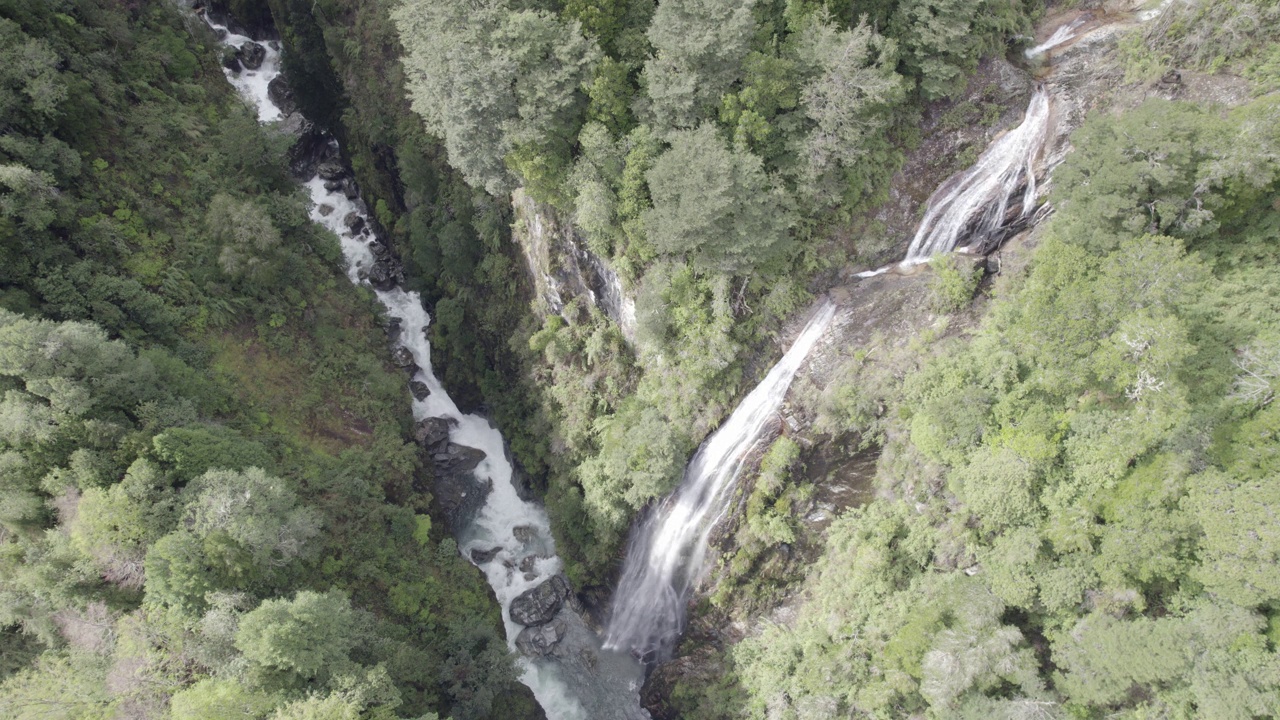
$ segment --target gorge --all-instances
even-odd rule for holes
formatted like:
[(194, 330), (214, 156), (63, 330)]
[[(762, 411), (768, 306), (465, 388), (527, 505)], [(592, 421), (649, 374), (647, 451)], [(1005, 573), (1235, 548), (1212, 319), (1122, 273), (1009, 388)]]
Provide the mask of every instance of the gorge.
[(1280, 131), (1280, 5), (1199, 0), (857, 0), (851, 4), (760, 0), (622, 0), (612, 3), (433, 0), (226, 0), (147, 3), (0, 0), (0, 658), (0, 716), (19, 718), (334, 720), (913, 718), (1273, 717), (1280, 704), (1279, 587), (1275, 580), (1280, 368)]

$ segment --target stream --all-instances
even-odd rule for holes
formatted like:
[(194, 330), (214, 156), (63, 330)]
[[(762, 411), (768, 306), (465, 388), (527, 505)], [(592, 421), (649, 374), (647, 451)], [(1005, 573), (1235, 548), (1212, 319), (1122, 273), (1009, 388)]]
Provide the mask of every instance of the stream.
[[(550, 720), (640, 720), (650, 717), (640, 706), (639, 691), (644, 679), (643, 667), (626, 653), (603, 649), (599, 638), (574, 608), (568, 583), (563, 578), (547, 516), (541, 505), (520, 498), (513, 480), (514, 472), (501, 434), (486, 417), (461, 412), (432, 370), (431, 349), (426, 333), (431, 320), (417, 293), (380, 282), (375, 294), (399, 329), (396, 346), (409, 352), (418, 370), (412, 380), (429, 391), (412, 402), (415, 420), (437, 419), (434, 427), (447, 428), (447, 452), (479, 459), (472, 472), (479, 488), (489, 487), (483, 503), (465, 522), (456, 539), (463, 556), (481, 569), (501, 606), (506, 635), (512, 650), (531, 648), (532, 652), (519, 654), (520, 680), (530, 688)], [(317, 174), (304, 183), (312, 201), (310, 218), (338, 235), (351, 282), (370, 286), (369, 275), (385, 251), (370, 231), (366, 206), (356, 193), (345, 192)], [(260, 123), (281, 121), (287, 115), (273, 102), (268, 87), (281, 71), (280, 50), (276, 40), (257, 41), (204, 17), (225, 46), (241, 50), (257, 67), (223, 68), (228, 80), (257, 113)], [(551, 616), (528, 628), (512, 619), (512, 604), (531, 590)]]
[[(381, 281), (374, 290), (389, 316), (400, 323), (396, 349), (408, 352), (419, 369), (413, 381), (428, 390), (413, 402), (415, 420), (433, 420), (447, 437), (449, 449), (475, 453), (479, 459), (472, 473), (487, 496), (456, 534), (463, 555), (482, 569), (500, 604), (509, 645), (520, 652), (521, 677), (552, 720), (649, 718), (638, 702), (646, 666), (669, 659), (684, 630), (689, 602), (705, 573), (708, 537), (727, 512), (739, 477), (777, 431), (776, 417), (793, 379), (838, 312), (832, 301), (821, 301), (788, 351), (693, 456), (676, 491), (643, 513), (633, 527), (604, 643), (585, 623), (563, 576), (544, 509), (519, 496), (502, 436), (484, 416), (462, 413), (434, 375), (425, 331), (431, 320), (417, 294)], [(992, 142), (973, 165), (945, 180), (930, 197), (903, 262), (859, 275), (866, 277), (925, 262), (935, 256), (960, 249), (981, 254), (1004, 239), (1013, 224), (1031, 220), (1042, 189), (1037, 180), (1050, 170), (1045, 149), (1054, 132), (1054, 97), (1043, 83), (1032, 95), (1021, 124)], [(339, 236), (351, 281), (365, 285), (386, 253), (369, 231), (365, 203), (317, 175), (305, 183), (313, 202), (311, 217)], [(257, 110), (260, 122), (274, 122), (284, 117), (267, 90), (279, 70), (279, 51), (269, 45), (258, 70), (226, 70), (228, 79)], [(1034, 58), (1079, 39), (1081, 22), (1064, 25), (1025, 55)], [(242, 48), (253, 40), (211, 23), (227, 46)], [(530, 622), (524, 609), (530, 597), (547, 601), (548, 615)], [(513, 618), (513, 606), (518, 606), (529, 627)]]

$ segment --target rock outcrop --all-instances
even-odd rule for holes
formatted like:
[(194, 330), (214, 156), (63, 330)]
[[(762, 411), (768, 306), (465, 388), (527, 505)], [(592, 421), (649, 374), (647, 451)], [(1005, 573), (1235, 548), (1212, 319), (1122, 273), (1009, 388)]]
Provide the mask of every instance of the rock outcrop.
[(265, 47), (259, 43), (250, 41), (241, 46), (236, 56), (242, 66), (248, 70), (259, 70), (266, 58), (267, 51)]
[(557, 575), (518, 596), (512, 601), (509, 610), (512, 621), (530, 627), (543, 625), (551, 622), (559, 611), (570, 591), (567, 581), (561, 576)]
[(271, 80), (267, 89), (269, 99), (286, 115), (290, 115), (297, 111), (297, 104), (292, 89), (282, 73)]
[(517, 649), (525, 655), (539, 657), (553, 654), (557, 646), (568, 633), (568, 624), (564, 619), (556, 618), (540, 626), (526, 627), (517, 637), (515, 642)]
[(541, 313), (562, 314), (570, 301), (583, 296), (618, 325), (628, 341), (634, 343), (636, 327), (635, 302), (625, 291), (619, 277), (606, 261), (592, 252), (580, 232), (570, 221), (561, 218), (550, 208), (540, 205), (521, 190), (517, 190), (512, 197), (517, 220), (514, 238), (521, 247), (535, 285)]

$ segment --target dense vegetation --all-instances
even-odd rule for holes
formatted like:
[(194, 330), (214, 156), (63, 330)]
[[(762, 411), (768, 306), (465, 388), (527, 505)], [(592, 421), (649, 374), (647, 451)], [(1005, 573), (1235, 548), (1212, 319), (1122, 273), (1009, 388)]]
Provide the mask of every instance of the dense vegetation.
[[(223, 81), (210, 35), (167, 3), (0, 0), (0, 712), (7, 717), (360, 718), (529, 716), (488, 590), (430, 517), (429, 473), (411, 444), (404, 380), (387, 367), (373, 298), (345, 281), (335, 241), (306, 220), (306, 202), (286, 173), (287, 138), (259, 126)], [(876, 500), (834, 521), (796, 619), (728, 650), (723, 678), (681, 684), (672, 700), (687, 717), (1261, 717), (1280, 707), (1280, 586), (1274, 574), (1280, 320), (1276, 289), (1280, 136), (1275, 3), (1186, 3), (1120, 43), (1128, 80), (1157, 78), (1170, 68), (1233, 69), (1252, 81), (1260, 97), (1235, 110), (1159, 101), (1089, 120), (1055, 178), (1054, 215), (1026, 270), (1001, 279), (973, 332), (934, 335), (878, 356), (856, 347), (820, 402), (820, 429), (882, 449)], [(229, 0), (238, 19), (279, 29), (293, 90), (308, 116), (338, 132), (373, 213), (431, 308), (436, 369), (461, 403), (493, 413), (547, 504), (570, 575), (580, 588), (607, 583), (632, 514), (671, 488), (694, 446), (721, 419), (759, 364), (747, 362), (832, 270), (883, 245), (848, 237), (853, 220), (882, 201), (928, 103), (956, 98), (981, 55), (1005, 52), (1041, 9), (1037, 0), (667, 0), (492, 0)], [(583, 300), (535, 320), (511, 227), (508, 193), (518, 186), (574, 224), (638, 299), (636, 342)], [(783, 437), (763, 458), (712, 603), (756, 612), (792, 577), (755, 576), (769, 550), (798, 541), (792, 511), (806, 500), (799, 444)], [(964, 310), (979, 280), (963, 263), (941, 260), (929, 303), (940, 313)]]
[(528, 340), (543, 420), (554, 441), (516, 445), (525, 466), (546, 479), (548, 505), (574, 580), (589, 584), (607, 579), (633, 512), (673, 487), (692, 448), (722, 418), (742, 383), (743, 363), (808, 296), (807, 279), (850, 258), (851, 247), (835, 238), (843, 222), (879, 201), (906, 148), (916, 141), (915, 125), (925, 102), (958, 94), (982, 53), (1004, 50), (1008, 38), (1027, 31), (1038, 2), (989, 0), (980, 4), (935, 0), (829, 4), (778, 0), (621, 0), (609, 3), (497, 2), (484, 4), (407, 0), (390, 11), (404, 49), (404, 86), (428, 132), (442, 139), (448, 160), (471, 186), (501, 196), (518, 186), (574, 221), (595, 253), (611, 262), (637, 297), (640, 336), (633, 348), (601, 317), (580, 306), (551, 319)]
[[(769, 626), (722, 658), (733, 671), (718, 683), (688, 683), (675, 694), (689, 717), (871, 717), (1058, 718), (1253, 718), (1274, 716), (1280, 704), (1276, 517), (1280, 410), (1273, 402), (1280, 383), (1280, 314), (1275, 277), (1280, 254), (1279, 100), (1271, 93), (1232, 110), (1154, 99), (1124, 113), (1093, 115), (1072, 139), (1076, 150), (1054, 174), (1053, 215), (1025, 271), (999, 279), (980, 324), (970, 332), (870, 356), (860, 347), (822, 399), (824, 429), (858, 433), (867, 444), (883, 444), (876, 500), (841, 517), (829, 528), (824, 556), (809, 573), (799, 617), (789, 626)], [(1222, 56), (1236, 67), (1256, 67), (1270, 47), (1260, 43)], [(1211, 4), (1178, 11), (1193, 17)], [(1157, 50), (1178, 52), (1177, 38)]]
[(373, 297), (345, 280), (336, 239), (307, 221), (307, 200), (286, 172), (287, 137), (260, 125), (223, 79), (212, 35), (171, 3), (118, 3), (105, 0), (1, 1), (0, 18), (0, 469), (0, 715), (10, 718), (349, 718), (525, 716), (533, 702), (518, 684), (492, 599), (480, 576), (430, 521), (429, 471), (405, 438), (411, 421), (405, 379), (390, 367)]

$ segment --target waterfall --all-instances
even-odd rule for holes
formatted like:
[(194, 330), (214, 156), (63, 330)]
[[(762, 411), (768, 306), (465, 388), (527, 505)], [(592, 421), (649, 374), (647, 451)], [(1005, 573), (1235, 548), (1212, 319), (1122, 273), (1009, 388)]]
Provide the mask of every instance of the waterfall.
[[(1021, 124), (992, 143), (971, 167), (953, 175), (941, 184), (928, 199), (925, 212), (904, 260), (897, 264), (858, 273), (857, 277), (865, 279), (883, 274), (897, 267), (907, 267), (926, 262), (933, 256), (955, 250), (961, 238), (973, 238), (968, 248), (978, 252), (1008, 226), (1027, 217), (1035, 207), (1037, 187), (1036, 167), (1051, 135), (1051, 104), (1048, 90), (1041, 84), (1032, 96)], [(1010, 203), (1020, 191), (1022, 196), (1013, 207), (1014, 213), (1010, 218)]]
[(1021, 124), (998, 139), (985, 150), (974, 165), (943, 182), (928, 200), (925, 214), (907, 252), (905, 263), (914, 264), (926, 261), (932, 256), (954, 250), (963, 237), (972, 237), (975, 245), (980, 245), (1009, 222), (1007, 216), (1010, 200), (1021, 190), (1022, 194), (1018, 219), (1025, 217), (1034, 208), (1036, 197), (1036, 180), (1035, 167), (1047, 141), (1050, 125), (1050, 105), (1048, 90), (1041, 85), (1033, 95)]
[(770, 430), (794, 375), (833, 319), (836, 309), (831, 301), (824, 301), (783, 357), (737, 407), (726, 422), (703, 443), (685, 470), (681, 483), (672, 494), (649, 510), (633, 529), (619, 585), (615, 591), (605, 647), (629, 651), (649, 663), (668, 658), (684, 628), (687, 603), (702, 574), (710, 532), (727, 511), (734, 485), (754, 452), (762, 449), (770, 438)]
[(1025, 51), (1025, 58), (1032, 59), (1075, 38), (1078, 29), (1086, 23), (1088, 16), (1082, 16), (1069, 23), (1059, 27), (1046, 41)]
[[(425, 332), (431, 320), (418, 294), (390, 285), (374, 291), (389, 317), (401, 323), (396, 345), (409, 351), (418, 370), (413, 380), (425, 385), (430, 393), (412, 402), (415, 420), (443, 419), (451, 445), (478, 450), (483, 457), (473, 471), (476, 479), (490, 487), (482, 507), (457, 538), (462, 554), (481, 568), (500, 603), (509, 646), (514, 650), (525, 627), (512, 619), (511, 605), (522, 593), (559, 579), (561, 568), (544, 508), (518, 496), (502, 435), (485, 417), (461, 412), (432, 370), (431, 349)], [(520, 656), (521, 680), (531, 689), (550, 720), (641, 720), (650, 717), (638, 704), (644, 669), (626, 654), (602, 650), (599, 639), (575, 611), (566, 606), (542, 630), (554, 627), (553, 650), (537, 657)], [(363, 200), (349, 198), (341, 189), (329, 190), (319, 175), (304, 183), (312, 199), (311, 219), (338, 235), (350, 280), (368, 286), (367, 276), (379, 258), (374, 249), (384, 252), (371, 233)], [(279, 52), (266, 43), (267, 56), (258, 71), (224, 69), (229, 81), (256, 107), (263, 123), (284, 118), (266, 90), (280, 70)], [(204, 18), (229, 47), (239, 48), (253, 40)], [(361, 222), (348, 221), (353, 212)]]

